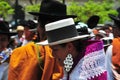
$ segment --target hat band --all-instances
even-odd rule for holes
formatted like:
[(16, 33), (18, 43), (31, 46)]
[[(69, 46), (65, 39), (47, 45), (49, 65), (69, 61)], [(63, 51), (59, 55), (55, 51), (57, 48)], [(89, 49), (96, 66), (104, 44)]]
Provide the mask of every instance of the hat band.
[(46, 32), (46, 33), (48, 37), (48, 41), (49, 43), (54, 42), (65, 39), (74, 37), (78, 36), (78, 33), (75, 27), (75, 25), (71, 25), (57, 29), (49, 31)]

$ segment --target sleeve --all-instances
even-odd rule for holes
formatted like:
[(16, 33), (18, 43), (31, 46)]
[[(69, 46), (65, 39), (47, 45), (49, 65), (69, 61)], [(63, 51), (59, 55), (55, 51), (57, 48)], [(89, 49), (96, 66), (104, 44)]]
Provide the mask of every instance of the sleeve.
[(45, 61), (43, 73), (42, 78), (42, 80), (52, 80), (50, 79), (55, 80), (59, 80), (62, 76), (63, 75), (62, 68), (58, 63), (54, 57), (52, 55), (52, 50), (48, 47), (50, 46), (46, 46), (44, 47), (45, 51)]
[(8, 73), (8, 80), (15, 80), (16, 77), (16, 80), (18, 80), (18, 78), (22, 70), (23, 65), (24, 63), (24, 59), (25, 61), (24, 57), (20, 57), (22, 56), (21, 53), (22, 49), (21, 51), (19, 48), (15, 48), (17, 49), (13, 50), (12, 54), (10, 58), (9, 68)]
[(106, 52), (105, 61), (105, 65), (107, 72), (107, 79), (109, 80), (113, 80), (112, 65), (112, 47), (114, 46), (110, 45), (107, 49)]
[(8, 76), (8, 80), (37, 80), (41, 79), (42, 72), (39, 65), (37, 57), (36, 48), (34, 44), (32, 43), (26, 45), (15, 49), (12, 54), (10, 60), (9, 67)]

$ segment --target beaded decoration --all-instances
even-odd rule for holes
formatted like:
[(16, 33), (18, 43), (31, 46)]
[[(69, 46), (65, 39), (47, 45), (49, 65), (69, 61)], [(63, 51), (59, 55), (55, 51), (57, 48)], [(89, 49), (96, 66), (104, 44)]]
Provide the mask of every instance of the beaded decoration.
[(68, 54), (64, 61), (64, 67), (66, 72), (69, 72), (72, 67), (73, 63), (73, 59), (71, 54)]

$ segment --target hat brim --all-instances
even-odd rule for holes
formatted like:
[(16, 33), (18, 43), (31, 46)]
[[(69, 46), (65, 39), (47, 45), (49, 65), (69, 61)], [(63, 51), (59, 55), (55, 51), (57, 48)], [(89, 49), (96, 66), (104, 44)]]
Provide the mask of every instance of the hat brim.
[(60, 44), (69, 42), (81, 39), (86, 38), (91, 36), (89, 35), (80, 35), (82, 36), (78, 36), (66, 39), (60, 40), (55, 42), (49, 43), (48, 40), (42, 42), (36, 43), (39, 45), (51, 45), (49, 46)]
[(55, 15), (43, 13), (41, 12), (42, 13), (36, 12), (27, 12), (30, 14), (36, 16), (49, 18), (76, 18), (78, 16), (74, 15)]
[(112, 14), (108, 14), (108, 15), (111, 19), (115, 21), (119, 21), (120, 23), (120, 19), (116, 16)]
[[(106, 40), (107, 42), (107, 40), (111, 40), (114, 39), (109, 37), (105, 37), (100, 40)], [(111, 45), (112, 41), (111, 44), (110, 41), (109, 42), (109, 43), (106, 44), (105, 42), (103, 46), (105, 47)]]
[(107, 47), (111, 45), (112, 44), (107, 44), (102, 46)]

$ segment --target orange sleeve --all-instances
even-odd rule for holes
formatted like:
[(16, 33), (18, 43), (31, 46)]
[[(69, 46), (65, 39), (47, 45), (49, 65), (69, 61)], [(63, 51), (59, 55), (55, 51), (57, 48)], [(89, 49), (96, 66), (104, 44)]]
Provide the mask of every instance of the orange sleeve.
[(38, 61), (36, 54), (36, 50), (35, 52), (36, 49), (33, 43), (31, 43), (27, 45), (22, 47), (16, 48), (13, 52), (10, 59), (9, 67), (8, 76), (8, 80), (36, 80), (40, 79), (39, 80), (41, 79), (42, 71), (41, 71), (39, 66)]
[(45, 57), (45, 61), (43, 73), (42, 80), (51, 80), (49, 79), (55, 80), (59, 80), (62, 76), (63, 72), (62, 71), (62, 67), (59, 66), (55, 59), (52, 55), (52, 50), (48, 47), (50, 46), (45, 46), (44, 48), (46, 53)]
[(112, 62), (115, 68), (114, 69), (119, 72), (120, 72), (120, 38), (117, 38), (113, 39), (112, 46), (113, 44), (113, 49), (112, 52), (113, 50), (112, 55)]
[(57, 61), (55, 59), (55, 63), (53, 73), (52, 80), (60, 80), (63, 76), (63, 68), (59, 65)]
[[(53, 58), (51, 49), (47, 46), (43, 47), (44, 46), (39, 46), (40, 52), (40, 56), (44, 64), (39, 63), (37, 55), (36, 47), (34, 43), (29, 43), (31, 44), (28, 44), (25, 46), (17, 48), (14, 50), (11, 56), (9, 66), (8, 76), (8, 80), (52, 80), (50, 79), (55, 80), (59, 80), (62, 75), (62, 69), (55, 60), (55, 58)], [(41, 66), (39, 65), (44, 66), (44, 67), (43, 71), (40, 67)]]

